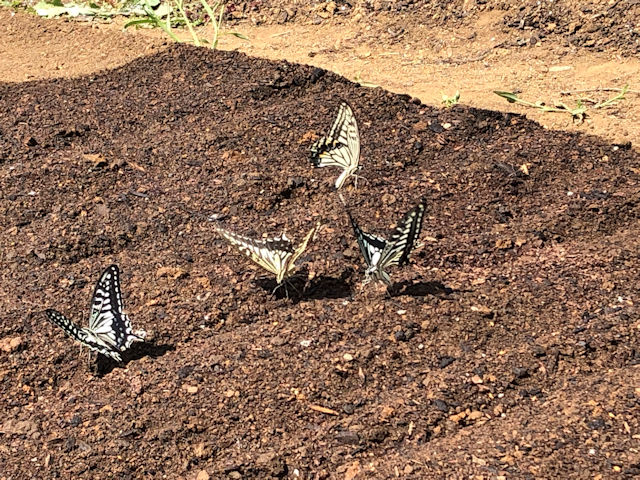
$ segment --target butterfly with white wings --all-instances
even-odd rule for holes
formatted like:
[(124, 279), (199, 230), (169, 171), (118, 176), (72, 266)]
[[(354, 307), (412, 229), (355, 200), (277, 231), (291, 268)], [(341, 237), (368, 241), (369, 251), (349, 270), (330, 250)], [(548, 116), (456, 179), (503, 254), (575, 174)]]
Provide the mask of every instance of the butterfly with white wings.
[(233, 233), (220, 227), (216, 227), (216, 231), (231, 244), (235, 246), (263, 268), (275, 275), (277, 284), (280, 285), (286, 278), (290, 277), (295, 269), (295, 262), (302, 254), (306, 249), (309, 242), (314, 237), (320, 226), (318, 222), (307, 234), (296, 249), (284, 233), (281, 237), (270, 238), (258, 240)]
[(339, 106), (337, 115), (328, 135), (317, 140), (311, 147), (310, 162), (316, 167), (336, 166), (344, 169), (334, 184), (336, 189), (340, 189), (344, 184), (347, 178), (355, 174), (359, 164), (360, 152), (360, 138), (357, 123), (352, 109), (344, 100)]
[(146, 335), (145, 330), (132, 331), (131, 321), (123, 311), (124, 309), (119, 279), (119, 269), (117, 265), (111, 265), (104, 271), (95, 287), (91, 305), (88, 327), (80, 327), (57, 311), (50, 309), (46, 310), (46, 314), (49, 321), (63, 329), (66, 334), (81, 344), (96, 352), (120, 362), (122, 361), (121, 354), (129, 348), (133, 342), (143, 341)]
[(402, 266), (409, 263), (409, 254), (419, 246), (419, 237), (421, 230), (425, 207), (425, 199), (405, 214), (392, 232), (389, 240), (362, 231), (348, 211), (347, 212), (354, 231), (358, 244), (363, 255), (367, 266), (364, 284), (368, 283), (373, 279), (380, 280), (388, 286), (392, 283), (389, 275), (386, 270), (393, 265)]

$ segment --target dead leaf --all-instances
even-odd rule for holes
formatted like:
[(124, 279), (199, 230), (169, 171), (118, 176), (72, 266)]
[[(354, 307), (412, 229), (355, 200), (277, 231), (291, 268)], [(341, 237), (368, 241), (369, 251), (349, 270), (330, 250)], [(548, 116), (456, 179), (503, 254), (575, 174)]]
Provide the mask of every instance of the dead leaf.
[(317, 405), (311, 405), (309, 407), (313, 410), (322, 413), (338, 416), (339, 414), (338, 412), (332, 409)]

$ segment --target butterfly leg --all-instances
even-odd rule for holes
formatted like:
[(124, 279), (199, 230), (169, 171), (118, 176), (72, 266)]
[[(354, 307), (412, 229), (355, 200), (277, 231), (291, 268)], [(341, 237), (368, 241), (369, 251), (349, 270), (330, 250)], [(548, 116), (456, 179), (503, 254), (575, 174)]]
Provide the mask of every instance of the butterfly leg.
[(284, 283), (280, 284), (279, 284), (275, 287), (270, 296), (270, 299), (273, 299), (278, 289), (282, 287), (284, 285), (287, 298), (288, 298), (288, 292), (286, 289), (286, 284)]
[(354, 174), (354, 186), (357, 191), (358, 185), (358, 179), (361, 179), (367, 182), (369, 181), (367, 178), (356, 174)]

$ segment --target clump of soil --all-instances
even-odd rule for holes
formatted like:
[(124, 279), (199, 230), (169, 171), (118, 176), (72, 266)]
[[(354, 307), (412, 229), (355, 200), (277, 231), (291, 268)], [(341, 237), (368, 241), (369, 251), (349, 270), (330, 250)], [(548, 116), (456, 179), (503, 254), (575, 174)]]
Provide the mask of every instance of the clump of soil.
[[(477, 475), (493, 478), (584, 478), (585, 474), (634, 476), (640, 472), (635, 436), (640, 428), (638, 317), (639, 159), (636, 151), (587, 136), (546, 130), (520, 116), (457, 106), (439, 111), (405, 96), (359, 86), (321, 69), (247, 57), (241, 54), (177, 46), (112, 71), (80, 78), (0, 85), (0, 358), (0, 469), (6, 477), (213, 478), (447, 478)], [(362, 140), (362, 180), (344, 192), (364, 230), (384, 234), (420, 196), (428, 199), (422, 247), (408, 267), (391, 271), (395, 284), (388, 294), (370, 285), (362, 289), (363, 263), (334, 189), (335, 169), (312, 169), (306, 159), (312, 141), (328, 129), (340, 99), (348, 99), (358, 118)], [(99, 272), (112, 261), (120, 265), (126, 305), (135, 327), (149, 331), (148, 342), (133, 347), (124, 366), (102, 362), (93, 374), (73, 344), (44, 320), (43, 309), (56, 308), (79, 321)], [(233, 251), (214, 232), (212, 220), (251, 237), (283, 232), (298, 240), (319, 218), (326, 226), (303, 257), (298, 292), (286, 299), (244, 256)]]

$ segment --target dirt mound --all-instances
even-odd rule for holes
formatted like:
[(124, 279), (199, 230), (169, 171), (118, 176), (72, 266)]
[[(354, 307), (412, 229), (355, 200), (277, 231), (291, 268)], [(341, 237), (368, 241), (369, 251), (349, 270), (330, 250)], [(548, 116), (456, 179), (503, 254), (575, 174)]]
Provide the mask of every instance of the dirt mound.
[[(457, 478), (474, 474), (489, 478), (584, 478), (592, 474), (636, 476), (640, 471), (640, 457), (634, 448), (640, 428), (638, 295), (640, 275), (637, 260), (640, 205), (638, 152), (590, 137), (546, 130), (520, 116), (459, 107), (436, 111), (404, 96), (362, 87), (317, 68), (254, 59), (238, 54), (177, 46), (110, 72), (76, 79), (0, 85), (0, 289), (1, 382), (0, 471), (9, 478), (153, 478), (157, 477), (220, 478)], [(425, 247), (414, 255), (412, 265), (393, 272), (391, 297), (371, 286), (361, 289), (362, 261), (343, 210), (331, 187), (337, 173), (332, 168), (313, 170), (306, 160), (311, 142), (328, 128), (340, 98), (349, 100), (357, 116), (363, 141), (361, 183), (345, 192), (363, 229), (382, 234), (422, 195), (428, 200), (423, 236)], [(103, 362), (98, 375), (91, 375), (74, 345), (44, 320), (43, 309), (56, 308), (79, 320), (100, 270), (113, 261), (120, 265), (126, 305), (135, 327), (148, 329), (149, 340), (133, 349), (125, 368)], [(320, 218), (327, 225), (302, 259), (310, 280), (305, 292), (289, 299), (270, 296), (273, 284), (215, 234), (211, 219), (247, 236), (286, 232), (297, 240)]]
[(397, 32), (399, 28), (408, 29), (417, 25), (447, 27), (454, 29), (459, 25), (476, 21), (483, 12), (495, 11), (503, 14), (505, 30), (516, 34), (515, 44), (522, 46), (534, 44), (544, 38), (551, 36), (564, 39), (568, 44), (596, 50), (614, 49), (623, 55), (637, 55), (640, 51), (640, 3), (634, 0), (610, 1), (531, 0), (524, 2), (506, 2), (502, 0), (477, 1), (459, 0), (444, 2), (432, 0), (426, 1), (404, 0), (395, 1), (383, 0), (336, 1), (323, 2), (307, 1), (297, 2), (293, 5), (287, 0), (264, 2), (259, 0), (250, 2), (229, 2), (229, 20), (248, 18), (257, 23), (282, 23), (297, 21), (319, 24), (330, 19), (356, 19), (380, 28), (380, 16), (390, 14), (388, 20), (383, 22), (382, 30), (387, 30), (387, 22), (396, 25), (391, 29)]

